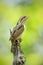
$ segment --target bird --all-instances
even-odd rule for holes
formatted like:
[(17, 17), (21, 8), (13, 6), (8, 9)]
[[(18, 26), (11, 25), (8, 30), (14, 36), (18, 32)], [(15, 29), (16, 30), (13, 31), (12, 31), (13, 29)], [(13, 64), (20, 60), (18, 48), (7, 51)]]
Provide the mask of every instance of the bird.
[(11, 34), (10, 40), (13, 39), (13, 40), (20, 39), (21, 39), (21, 36), (25, 28), (25, 22), (28, 18), (28, 16), (21, 16), (18, 21), (15, 27), (14, 27), (12, 31), (10, 29), (10, 36)]

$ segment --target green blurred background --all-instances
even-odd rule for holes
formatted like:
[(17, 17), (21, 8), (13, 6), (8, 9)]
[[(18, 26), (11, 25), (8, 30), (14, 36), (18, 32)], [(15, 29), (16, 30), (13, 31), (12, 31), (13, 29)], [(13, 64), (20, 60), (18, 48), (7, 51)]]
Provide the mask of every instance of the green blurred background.
[(16, 24), (18, 20), (21, 16), (25, 16), (23, 15), (29, 16), (29, 19), (27, 20), (25, 25), (26, 25), (25, 31), (24, 32), (22, 36), (22, 40), (23, 40), (21, 43), (21, 47), (23, 51), (25, 56), (26, 56), (26, 61), (25, 65), (43, 65), (43, 0), (0, 0), (0, 65), (12, 65), (13, 59), (13, 55), (10, 51), (11, 47), (11, 42), (9, 41), (10, 35), (10, 31), (9, 30), (13, 28)]

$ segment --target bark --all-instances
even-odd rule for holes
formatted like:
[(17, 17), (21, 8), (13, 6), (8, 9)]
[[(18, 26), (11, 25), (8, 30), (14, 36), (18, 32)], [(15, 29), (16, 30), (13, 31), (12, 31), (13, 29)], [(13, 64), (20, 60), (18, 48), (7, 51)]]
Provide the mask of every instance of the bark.
[(20, 42), (21, 41), (17, 40), (13, 43), (15, 44), (11, 46), (11, 52), (12, 52), (14, 56), (13, 65), (24, 65), (26, 60), (24, 56), (24, 54), (21, 49)]

